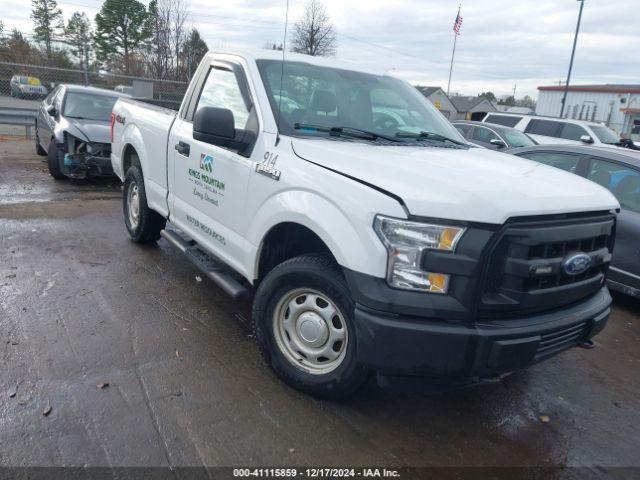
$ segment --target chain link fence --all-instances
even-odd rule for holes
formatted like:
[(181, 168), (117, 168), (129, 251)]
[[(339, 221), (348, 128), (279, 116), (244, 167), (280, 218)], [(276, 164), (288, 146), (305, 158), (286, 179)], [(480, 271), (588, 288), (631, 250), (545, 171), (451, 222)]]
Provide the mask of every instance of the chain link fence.
[(27, 107), (34, 104), (31, 100), (41, 100), (56, 86), (60, 84), (73, 84), (90, 86), (127, 93), (138, 99), (176, 110), (178, 109), (188, 86), (188, 82), (174, 81), (114, 74), (108, 72), (61, 68), (40, 65), (9, 62), (0, 61), (0, 107)]

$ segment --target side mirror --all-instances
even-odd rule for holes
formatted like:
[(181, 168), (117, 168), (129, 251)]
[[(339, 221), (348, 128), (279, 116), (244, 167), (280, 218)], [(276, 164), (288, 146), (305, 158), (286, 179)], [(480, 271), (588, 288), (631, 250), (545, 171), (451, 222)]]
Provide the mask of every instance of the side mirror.
[(53, 117), (56, 117), (57, 115), (57, 111), (54, 105), (49, 105), (46, 110), (49, 115)]
[(209, 107), (199, 108), (194, 117), (193, 129), (194, 133), (194, 138), (201, 140), (196, 138), (196, 134), (203, 136), (202, 141), (209, 143), (214, 143), (207, 140), (206, 137), (219, 137), (227, 139), (232, 139), (236, 136), (235, 125), (235, 119), (232, 111), (228, 109)]
[(241, 155), (249, 157), (256, 138), (256, 134), (248, 130), (236, 129), (234, 116), (232, 111), (224, 108), (208, 107), (202, 107), (197, 110), (194, 116), (193, 125), (193, 139), (218, 146), (235, 150)]
[(581, 143), (590, 144), (594, 143), (594, 142), (593, 138), (589, 135), (582, 135), (580, 138)]
[(490, 144), (498, 149), (501, 149), (506, 148), (506, 144), (501, 140), (497, 139), (492, 139), (491, 141), (490, 139)]

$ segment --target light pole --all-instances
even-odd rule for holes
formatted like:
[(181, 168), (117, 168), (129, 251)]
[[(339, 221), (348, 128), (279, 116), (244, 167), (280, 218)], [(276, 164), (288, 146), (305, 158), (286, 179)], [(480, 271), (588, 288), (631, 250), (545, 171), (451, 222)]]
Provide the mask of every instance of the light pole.
[(575, 54), (577, 42), (580, 26), (583, 9), (585, 0), (576, 0), (580, 2), (580, 6), (578, 19), (573, 45), (569, 68), (565, 87), (564, 94), (562, 100), (561, 107), (560, 118), (562, 118), (564, 113), (567, 95), (568, 94), (569, 86)]

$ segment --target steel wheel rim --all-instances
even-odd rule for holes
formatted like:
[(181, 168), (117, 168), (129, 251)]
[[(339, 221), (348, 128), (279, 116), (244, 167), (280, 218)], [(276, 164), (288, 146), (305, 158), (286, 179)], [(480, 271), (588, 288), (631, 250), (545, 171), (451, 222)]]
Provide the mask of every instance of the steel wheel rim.
[(272, 328), (277, 345), (280, 351), (291, 364), (308, 373), (316, 375), (326, 374), (338, 368), (342, 363), (346, 354), (348, 343), (348, 331), (343, 313), (327, 296), (314, 289), (303, 288), (290, 291), (281, 298), (274, 311)]
[(127, 193), (127, 202), (129, 221), (131, 228), (135, 229), (138, 226), (140, 213), (140, 208), (139, 189), (136, 183), (132, 181), (129, 185)]

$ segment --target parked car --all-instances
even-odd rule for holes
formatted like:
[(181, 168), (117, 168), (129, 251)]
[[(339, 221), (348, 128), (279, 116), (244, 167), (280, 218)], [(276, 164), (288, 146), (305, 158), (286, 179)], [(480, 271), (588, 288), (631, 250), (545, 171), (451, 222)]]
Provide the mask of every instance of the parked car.
[(29, 76), (15, 75), (10, 80), (10, 94), (12, 97), (23, 98), (41, 98), (46, 96), (48, 92), (46, 87), (41, 82), (38, 78)]
[(640, 153), (632, 150), (614, 149), (602, 147), (558, 145), (540, 145), (509, 151), (515, 155), (562, 169), (591, 180), (606, 188), (615, 195), (621, 206), (621, 211), (618, 217), (615, 250), (608, 277), (608, 285), (613, 289), (640, 298)]
[(532, 146), (538, 144), (533, 139), (526, 134), (513, 128), (473, 121), (454, 121), (453, 124), (468, 141), (479, 146), (495, 150), (506, 150), (519, 147)]
[(598, 146), (625, 147), (617, 133), (605, 125), (600, 123), (571, 119), (564, 119), (531, 115), (521, 115), (491, 112), (486, 115), (482, 122), (512, 127), (527, 134), (539, 144), (573, 144), (578, 145), (582, 144)]
[[(125, 226), (132, 241), (147, 243), (165, 238), (233, 298), (240, 298), (252, 291), (255, 336), (267, 362), (285, 382), (305, 392), (330, 398), (352, 394), (372, 372), (378, 380), (399, 375), (422, 376), (465, 382), (497, 378), (584, 342), (602, 330), (610, 312), (610, 296), (604, 283), (614, 237), (616, 200), (611, 193), (588, 181), (550, 167), (531, 168), (533, 163), (481, 148), (471, 148), (455, 128), (413, 86), (392, 76), (363, 71), (332, 59), (290, 54), (284, 65), (281, 54), (265, 50), (252, 53), (208, 53), (200, 63), (178, 113), (127, 99), (117, 100), (112, 115), (112, 165), (124, 183), (123, 206)], [(382, 108), (412, 117), (411, 130), (386, 121), (373, 122)], [(276, 91), (287, 90), (301, 107), (291, 111), (280, 109)]]
[(124, 96), (113, 91), (74, 85), (57, 85), (40, 105), (35, 123), (35, 138), (36, 150), (39, 155), (46, 156), (49, 172), (55, 179), (74, 178), (85, 178), (89, 176), (106, 176), (113, 175), (110, 158), (111, 147), (110, 142), (110, 123), (112, 108), (117, 99)]

